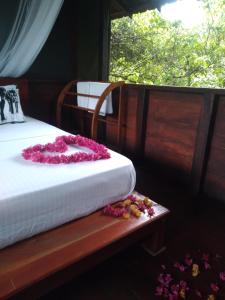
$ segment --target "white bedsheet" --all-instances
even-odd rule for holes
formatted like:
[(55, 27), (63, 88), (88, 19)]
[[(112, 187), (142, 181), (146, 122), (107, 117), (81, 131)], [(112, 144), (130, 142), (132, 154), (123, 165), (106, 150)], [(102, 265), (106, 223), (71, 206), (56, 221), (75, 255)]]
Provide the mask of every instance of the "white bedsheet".
[[(64, 134), (68, 134), (63, 131), (40, 121), (26, 117), (27, 122), (20, 124), (8, 124), (0, 126), (0, 164), (1, 168), (0, 173), (0, 249), (11, 244), (62, 224), (74, 219), (88, 214), (108, 204), (125, 197), (134, 189), (136, 176), (132, 162), (125, 157), (115, 152), (111, 151), (111, 159), (70, 164), (53, 165), (34, 163), (23, 159), (21, 155), (22, 149), (35, 144), (54, 141), (56, 136)], [(76, 151), (75, 147), (70, 147), (70, 151)]]

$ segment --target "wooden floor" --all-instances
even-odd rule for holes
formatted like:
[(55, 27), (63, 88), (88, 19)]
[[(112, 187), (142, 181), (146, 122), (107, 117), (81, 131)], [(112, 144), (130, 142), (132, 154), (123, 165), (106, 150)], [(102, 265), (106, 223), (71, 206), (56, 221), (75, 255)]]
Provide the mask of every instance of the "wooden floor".
[(85, 300), (107, 300), (152, 300), (157, 299), (154, 295), (154, 291), (156, 284), (156, 279), (162, 263), (175, 260), (185, 255), (188, 251), (201, 249), (200, 250), (223, 254), (225, 255), (225, 217), (225, 206), (221, 204), (217, 204), (210, 200), (203, 199), (201, 205), (201, 211), (198, 206), (194, 206), (186, 188), (179, 185), (170, 178), (164, 180), (156, 174), (151, 174), (141, 166), (137, 166), (137, 189), (142, 193), (147, 194), (159, 203), (168, 207), (171, 211), (171, 216), (168, 223), (167, 234), (167, 249), (163, 253), (156, 257), (152, 257), (141, 248), (140, 245), (135, 245), (120, 253), (86, 273), (76, 278), (72, 281), (41, 298), (41, 300), (47, 300), (51, 299), (58, 300), (68, 300), (72, 299)]

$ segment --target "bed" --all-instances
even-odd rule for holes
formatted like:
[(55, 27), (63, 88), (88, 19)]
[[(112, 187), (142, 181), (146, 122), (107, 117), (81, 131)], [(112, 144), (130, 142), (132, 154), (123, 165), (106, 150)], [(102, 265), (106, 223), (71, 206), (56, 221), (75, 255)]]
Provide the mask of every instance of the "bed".
[[(24, 160), (21, 154), (23, 148), (39, 143), (51, 142), (58, 136), (67, 134), (62, 130), (27, 116), (24, 123), (0, 125), (0, 163), (1, 167), (0, 180), (0, 299), (8, 299), (12, 296), (21, 299), (35, 299), (90, 268), (133, 243), (151, 235), (150, 245), (155, 253), (162, 248), (163, 242), (165, 219), (169, 211), (158, 204), (154, 204), (155, 214), (153, 218), (143, 215), (140, 219), (125, 221), (102, 215), (100, 208), (108, 204), (124, 198), (133, 191), (135, 184), (135, 172), (132, 162), (124, 156), (110, 150), (111, 158), (107, 160), (103, 160), (65, 165), (52, 165), (40, 164)], [(28, 86), (26, 79), (0, 79), (0, 85), (16, 83), (20, 91), (21, 100), (25, 114), (29, 113)], [(68, 151), (76, 151), (74, 147)]]
[[(135, 184), (135, 171), (132, 162), (125, 157), (115, 152), (110, 151), (111, 158), (96, 161), (54, 165), (42, 164), (24, 160), (21, 154), (23, 149), (36, 144), (44, 144), (54, 141), (57, 136), (68, 135), (68, 133), (54, 127), (45, 123), (26, 116), (24, 123), (14, 124), (5, 124), (0, 127), (0, 161), (1, 167), (0, 180), (1, 184), (0, 205), (0, 249), (21, 240), (50, 229), (80, 217), (87, 215), (108, 204), (124, 198), (133, 191)], [(71, 146), (68, 153), (79, 151), (79, 148)], [(85, 148), (81, 151), (88, 151)]]

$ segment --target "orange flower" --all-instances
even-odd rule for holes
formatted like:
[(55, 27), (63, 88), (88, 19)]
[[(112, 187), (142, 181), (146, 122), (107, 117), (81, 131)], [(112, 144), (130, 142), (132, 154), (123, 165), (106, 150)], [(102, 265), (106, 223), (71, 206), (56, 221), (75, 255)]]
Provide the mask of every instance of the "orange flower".
[(199, 266), (197, 264), (193, 264), (192, 267), (192, 275), (193, 277), (197, 277), (199, 275), (200, 271), (199, 270)]
[(179, 293), (180, 297), (183, 299), (187, 298), (186, 297), (186, 293), (184, 288), (182, 288)]

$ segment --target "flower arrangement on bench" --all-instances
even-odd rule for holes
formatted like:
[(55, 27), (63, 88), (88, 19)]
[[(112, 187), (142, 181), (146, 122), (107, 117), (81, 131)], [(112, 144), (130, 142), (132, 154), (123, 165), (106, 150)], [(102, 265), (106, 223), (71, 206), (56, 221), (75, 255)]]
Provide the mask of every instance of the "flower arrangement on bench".
[(122, 217), (125, 219), (129, 219), (131, 215), (137, 218), (139, 218), (143, 213), (147, 213), (150, 217), (154, 215), (154, 212), (153, 203), (149, 198), (145, 197), (143, 198), (134, 193), (130, 195), (124, 200), (112, 205), (111, 204), (106, 206), (103, 210), (103, 214), (108, 215), (115, 217)]

